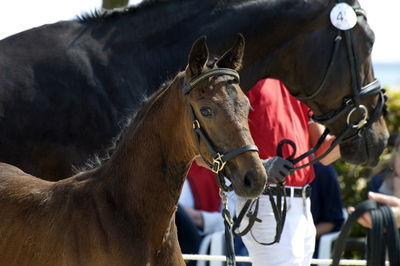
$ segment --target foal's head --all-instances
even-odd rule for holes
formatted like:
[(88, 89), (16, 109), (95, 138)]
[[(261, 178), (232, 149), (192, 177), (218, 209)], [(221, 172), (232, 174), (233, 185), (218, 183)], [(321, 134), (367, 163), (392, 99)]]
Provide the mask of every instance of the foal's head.
[[(193, 141), (200, 144), (199, 152), (214, 171), (223, 173), (231, 182), (233, 188), (238, 195), (249, 198), (257, 197), (263, 191), (267, 177), (248, 127), (248, 115), (250, 108), (250, 102), (239, 86), (239, 77), (236, 71), (240, 68), (244, 50), (244, 36), (239, 35), (235, 44), (211, 67), (207, 66), (208, 56), (208, 50), (204, 36), (196, 41), (193, 46), (189, 58), (189, 63), (185, 71), (185, 77), (186, 87), (185, 92), (187, 101), (192, 114), (193, 125), (198, 135), (193, 134)], [(219, 155), (223, 156), (221, 161)], [(197, 137), (204, 134), (204, 137)], [(222, 184), (223, 188), (227, 186)]]

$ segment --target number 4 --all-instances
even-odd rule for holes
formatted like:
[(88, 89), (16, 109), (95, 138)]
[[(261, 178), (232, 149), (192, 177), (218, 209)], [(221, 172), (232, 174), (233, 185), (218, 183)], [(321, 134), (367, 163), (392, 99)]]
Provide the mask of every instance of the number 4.
[(343, 16), (342, 12), (339, 12), (337, 16), (337, 20), (343, 21)]

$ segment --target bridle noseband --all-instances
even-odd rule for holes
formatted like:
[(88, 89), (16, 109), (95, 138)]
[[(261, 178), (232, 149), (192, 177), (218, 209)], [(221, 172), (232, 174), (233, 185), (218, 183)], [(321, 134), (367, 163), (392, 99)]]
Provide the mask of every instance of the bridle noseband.
[[(258, 151), (257, 146), (253, 145), (247, 145), (224, 154), (224, 153), (217, 152), (215, 146), (210, 140), (204, 131), (201, 127), (200, 123), (196, 116), (192, 106), (188, 103), (189, 108), (189, 112), (192, 120), (193, 128), (196, 138), (196, 143), (200, 154), (203, 159), (209, 166), (212, 171), (218, 176), (217, 180), (221, 190), (227, 192), (233, 190), (232, 185), (226, 185), (223, 172), (225, 166), (228, 161), (242, 153), (249, 151)], [(197, 86), (200, 82), (211, 77), (221, 76), (226, 75), (234, 77), (239, 83), (240, 77), (237, 71), (227, 68), (214, 68), (203, 73), (189, 82), (185, 78), (183, 89), (183, 93), (186, 97), (190, 93), (193, 88)], [(201, 150), (200, 145), (200, 140), (202, 140), (211, 154), (214, 161), (209, 162), (205, 157)]]

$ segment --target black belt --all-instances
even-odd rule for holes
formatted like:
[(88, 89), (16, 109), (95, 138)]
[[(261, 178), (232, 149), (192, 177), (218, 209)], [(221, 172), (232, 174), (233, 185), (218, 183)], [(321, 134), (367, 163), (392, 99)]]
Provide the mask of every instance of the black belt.
[[(293, 195), (294, 197), (298, 197), (307, 198), (311, 196), (311, 187), (308, 185), (307, 185), (303, 187), (295, 188), (285, 187), (286, 195), (288, 197), (290, 197), (292, 192), (291, 192), (293, 189)], [(270, 190), (272, 193), (272, 195), (276, 196), (277, 194), (277, 188), (273, 186), (270, 186)], [(268, 195), (268, 191), (266, 190), (264, 190), (263, 195)]]

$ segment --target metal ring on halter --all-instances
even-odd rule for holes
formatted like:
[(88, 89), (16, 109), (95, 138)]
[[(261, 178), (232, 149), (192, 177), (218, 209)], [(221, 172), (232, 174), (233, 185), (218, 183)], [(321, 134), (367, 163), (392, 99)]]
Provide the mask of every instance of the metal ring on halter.
[[(360, 106), (355, 107), (348, 113), (347, 120), (347, 124), (350, 125), (354, 128), (361, 129), (366, 123), (367, 125), (368, 113), (368, 109), (363, 105), (358, 105)], [(364, 113), (364, 117), (356, 124), (352, 124), (350, 121), (350, 119), (353, 113), (360, 108)]]
[(214, 173), (218, 173), (218, 172), (222, 171), (226, 163), (226, 161), (224, 161), (222, 157), (224, 156), (219, 153), (217, 153), (216, 157), (213, 158), (213, 160), (212, 169), (211, 169)]

